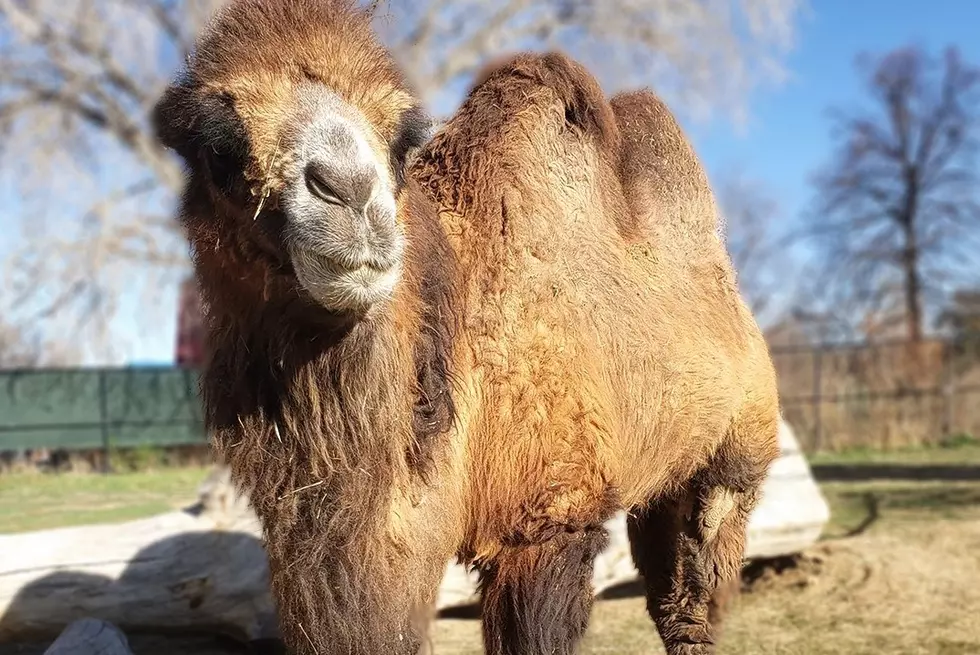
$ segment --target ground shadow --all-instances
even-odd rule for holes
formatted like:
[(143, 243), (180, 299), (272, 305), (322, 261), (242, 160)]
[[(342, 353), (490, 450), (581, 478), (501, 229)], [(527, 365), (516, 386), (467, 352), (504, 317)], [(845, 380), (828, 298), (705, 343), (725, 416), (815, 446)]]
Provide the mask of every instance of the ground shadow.
[[(42, 655), (64, 627), (73, 621), (88, 617), (109, 621), (123, 630), (134, 652), (140, 655), (169, 655), (177, 652), (192, 655), (273, 654), (282, 652), (272, 603), (256, 597), (255, 588), (268, 588), (267, 567), (254, 567), (266, 557), (260, 540), (245, 532), (210, 531), (181, 533), (158, 541), (136, 553), (118, 579), (87, 573), (82, 565), (76, 570), (58, 570), (44, 576), (21, 588), (0, 619), (0, 655)], [(175, 615), (187, 616), (192, 628), (149, 628), (164, 623)], [(258, 635), (259, 641), (248, 641)]]
[(867, 515), (872, 522), (878, 519), (883, 511), (913, 511), (948, 512), (960, 509), (980, 506), (980, 485), (951, 485), (935, 484), (920, 486), (904, 486), (900, 488), (844, 491), (839, 491), (835, 494), (839, 502), (850, 504), (861, 504)]
[(861, 522), (846, 532), (844, 536), (850, 538), (858, 536), (864, 533), (880, 520), (880, 501), (878, 495), (870, 492), (865, 492), (860, 499), (864, 502), (865, 515)]
[(972, 465), (872, 464), (812, 464), (811, 468), (813, 475), (818, 482), (853, 482), (883, 480), (910, 481), (980, 481), (980, 466)]

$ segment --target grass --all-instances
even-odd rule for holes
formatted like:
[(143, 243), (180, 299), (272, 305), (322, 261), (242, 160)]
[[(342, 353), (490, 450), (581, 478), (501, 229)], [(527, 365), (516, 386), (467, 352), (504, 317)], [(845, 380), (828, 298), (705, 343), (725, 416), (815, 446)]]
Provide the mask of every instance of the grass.
[(980, 439), (967, 435), (955, 435), (936, 446), (889, 450), (858, 448), (835, 452), (823, 452), (809, 455), (808, 460), (812, 465), (833, 464), (843, 465), (876, 464), (920, 465), (980, 465)]
[[(135, 519), (187, 505), (195, 499), (197, 486), (207, 473), (203, 467), (163, 467), (145, 471), (129, 471), (146, 457), (140, 452), (141, 457), (115, 461), (115, 468), (125, 472), (108, 475), (67, 473), (61, 474), (19, 473), (0, 474), (0, 534), (99, 522), (115, 522)], [(980, 466), (980, 442), (971, 437), (955, 437), (945, 446), (889, 451), (852, 450), (836, 453), (819, 453), (807, 457), (813, 466), (877, 464)], [(884, 495), (884, 502), (895, 510), (902, 488), (908, 488), (908, 483), (885, 483), (866, 488), (858, 483), (827, 483), (822, 486), (834, 505), (833, 523), (846, 522), (864, 510), (868, 491), (875, 488)], [(949, 488), (951, 484), (940, 484), (941, 489)], [(942, 498), (936, 498), (936, 502), (942, 507)]]
[(106, 522), (117, 522), (141, 518), (187, 505), (195, 500), (197, 487), (205, 477), (207, 469), (201, 468), (166, 468), (157, 470), (106, 475), (96, 474), (50, 474), (28, 473), (0, 475), (0, 533), (11, 533)]
[[(740, 596), (729, 616), (719, 651), (723, 655), (827, 655), (844, 652), (854, 655), (963, 655), (980, 652), (980, 627), (973, 615), (980, 602), (980, 568), (976, 565), (980, 539), (980, 474), (977, 480), (964, 482), (889, 480), (826, 482), (820, 485), (831, 506), (831, 519), (823, 540), (781, 574), (773, 571)], [(0, 533), (93, 522), (122, 521), (190, 504), (206, 469), (192, 468), (109, 475), (0, 475)], [(639, 596), (597, 601), (582, 655), (635, 655), (664, 653)], [(946, 447), (877, 453), (861, 451), (811, 456), (814, 465), (945, 464), (980, 468), (980, 445), (969, 440)], [(478, 621), (445, 618), (437, 623), (434, 636), (437, 655), (477, 655), (482, 652)], [(201, 655), (219, 652), (204, 642), (176, 649), (172, 641), (140, 642), (138, 652), (154, 655), (178, 651)]]

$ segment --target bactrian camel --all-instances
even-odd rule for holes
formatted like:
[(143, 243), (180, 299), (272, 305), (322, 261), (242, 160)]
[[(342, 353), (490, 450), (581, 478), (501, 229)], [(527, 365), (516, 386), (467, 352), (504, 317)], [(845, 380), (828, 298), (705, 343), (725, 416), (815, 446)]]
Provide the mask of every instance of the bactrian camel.
[(153, 113), (158, 136), (187, 164), (186, 188), (180, 208), (206, 310), (209, 358), (202, 384), (207, 423), (217, 452), (249, 495), (262, 522), (284, 640), (297, 653), (380, 655), (416, 653), (425, 646), (435, 595), (448, 560), (456, 558), (480, 571), (485, 649), (493, 655), (572, 653), (586, 629), (592, 602), (590, 567), (606, 540), (602, 525), (616, 510), (627, 509), (634, 557), (645, 580), (649, 609), (670, 655), (714, 653), (715, 631), (707, 609), (714, 589), (740, 571), (747, 520), (777, 449), (778, 402), (773, 370), (761, 332), (739, 294), (704, 171), (670, 111), (649, 91), (606, 97), (591, 74), (563, 54), (519, 54), (485, 71), (457, 113), (433, 136), (420, 102), (371, 30), (369, 14), (346, 0), (235, 0), (221, 9)]

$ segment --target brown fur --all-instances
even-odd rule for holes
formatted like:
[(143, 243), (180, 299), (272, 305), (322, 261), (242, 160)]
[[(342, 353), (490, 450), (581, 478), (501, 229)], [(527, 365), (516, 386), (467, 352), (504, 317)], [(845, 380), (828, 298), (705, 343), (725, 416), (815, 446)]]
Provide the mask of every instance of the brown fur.
[[(491, 69), (403, 178), (402, 169), (420, 130), (418, 104), (369, 30), (367, 17), (342, 0), (236, 0), (204, 37), (185, 77), (169, 89), (154, 115), (162, 141), (183, 155), (190, 172), (182, 210), (206, 304), (211, 357), (203, 383), (207, 417), (217, 450), (249, 493), (263, 523), (284, 638), (299, 653), (412, 653), (420, 646), (445, 561), (454, 554), (481, 569), (487, 646), (491, 653), (572, 653), (588, 619), (592, 559), (604, 541), (601, 525), (618, 507), (641, 512), (631, 526), (637, 563), (649, 579), (651, 610), (671, 654), (709, 651), (712, 636), (706, 608), (715, 584), (733, 575), (743, 547), (745, 518), (776, 449), (777, 401), (771, 365), (758, 329), (740, 298), (716, 227), (713, 200), (697, 161), (666, 108), (647, 92), (606, 100), (592, 75), (562, 55), (521, 55)], [(292, 87), (312, 78), (334, 89), (374, 127), (371, 146), (401, 180), (397, 214), (409, 240), (404, 275), (393, 300), (366, 316), (333, 315), (312, 302), (294, 278), (279, 237), (277, 142), (290, 123)]]
[[(349, 2), (239, 2), (230, 5), (213, 30), (205, 34), (187, 74), (165, 94), (154, 114), (161, 139), (184, 156), (191, 170), (181, 212), (194, 251), (196, 271), (206, 305), (210, 358), (203, 382), (207, 419), (217, 453), (231, 464), (234, 479), (248, 490), (263, 524), (285, 641), (297, 652), (340, 653), (414, 653), (422, 636), (412, 618), (430, 605), (445, 562), (455, 551), (447, 542), (421, 543), (390, 518), (396, 504), (416, 505), (423, 486), (421, 474), (432, 468), (436, 438), (447, 431), (454, 414), (448, 388), (453, 326), (450, 313), (454, 264), (434, 210), (418, 192), (405, 191), (399, 201), (409, 242), (404, 283), (393, 306), (357, 322), (321, 310), (299, 290), (276, 230), (282, 221), (275, 209), (277, 135), (288, 128), (284, 111), (291, 86), (315, 77), (337, 90), (372, 122), (384, 151), (407, 150), (405, 130), (417, 127), (416, 103), (383, 50), (373, 40), (366, 17), (351, 10)], [(224, 195), (213, 183), (212, 159), (229, 157), (242, 173)], [(251, 218), (266, 187), (273, 191), (257, 221)], [(444, 520), (428, 505), (419, 511), (434, 527)], [(384, 580), (419, 580), (419, 586), (390, 588)], [(230, 114), (230, 119), (214, 120), (215, 107)]]
[[(416, 176), (438, 203), (462, 273), (458, 283), (471, 301), (460, 309), (467, 326), (458, 367), (461, 378), (478, 380), (458, 400), (466, 426), (472, 499), (465, 552), (489, 571), (523, 544), (548, 542), (561, 533), (581, 533), (599, 525), (617, 507), (634, 508), (640, 515), (656, 515), (659, 507), (682, 503), (694, 527), (656, 532), (663, 523), (640, 519), (632, 529), (637, 564), (650, 575), (651, 606), (670, 653), (708, 652), (713, 638), (707, 612), (714, 586), (736, 575), (744, 543), (745, 519), (776, 450), (778, 411), (773, 372), (764, 341), (737, 291), (730, 263), (717, 233), (716, 211), (705, 175), (669, 111), (649, 92), (637, 92), (606, 101), (593, 77), (562, 55), (521, 56), (488, 72), (459, 111), (426, 148), (416, 167)], [(668, 586), (658, 584), (662, 567), (671, 567)], [(671, 627), (688, 621), (699, 629), (686, 632)]]

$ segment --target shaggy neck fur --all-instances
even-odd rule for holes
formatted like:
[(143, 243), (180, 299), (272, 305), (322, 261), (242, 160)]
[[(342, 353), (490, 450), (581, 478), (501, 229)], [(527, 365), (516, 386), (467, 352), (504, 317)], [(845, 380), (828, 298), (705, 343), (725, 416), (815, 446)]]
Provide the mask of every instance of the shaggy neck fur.
[[(207, 312), (211, 360), (202, 380), (207, 419), (218, 454), (231, 465), (235, 479), (246, 486), (264, 526), (274, 586), (290, 592), (279, 594), (282, 629), (313, 645), (317, 652), (400, 652), (408, 644), (373, 643), (385, 635), (410, 633), (407, 626), (390, 624), (405, 617), (404, 606), (413, 604), (410, 590), (402, 600), (380, 591), (391, 546), (387, 526), (393, 489), (413, 488), (412, 476), (423, 479), (439, 435), (447, 431), (453, 415), (447, 368), (451, 357), (453, 260), (434, 211), (414, 188), (404, 189), (399, 200), (409, 242), (404, 277), (392, 303), (356, 320), (333, 316), (312, 304), (266, 256), (254, 251), (255, 235), (240, 234), (236, 244), (217, 242), (242, 230), (230, 230), (231, 217), (205, 220), (187, 222)], [(253, 263), (264, 256), (266, 266)]]

